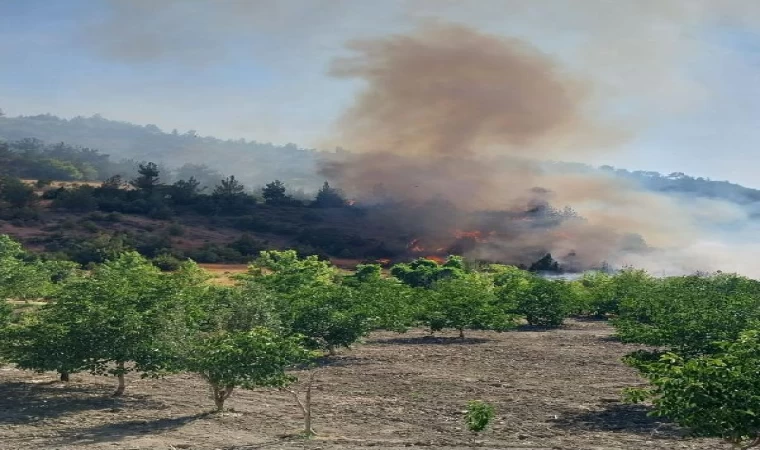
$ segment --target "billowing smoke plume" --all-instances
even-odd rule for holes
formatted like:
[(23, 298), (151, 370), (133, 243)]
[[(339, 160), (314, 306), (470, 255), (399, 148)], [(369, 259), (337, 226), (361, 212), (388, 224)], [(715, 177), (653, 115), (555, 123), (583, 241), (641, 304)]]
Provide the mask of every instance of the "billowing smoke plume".
[[(462, 26), (438, 25), (424, 27), (415, 34), (349, 43), (353, 56), (336, 60), (330, 73), (336, 77), (361, 79), (367, 85), (338, 123), (335, 140), (355, 153), (325, 162), (321, 171), (358, 200), (370, 203), (387, 198), (404, 201), (405, 207), (396, 214), (410, 216), (406, 223), (422, 223), (421, 238), (441, 243), (444, 235), (456, 236), (455, 227), (478, 228), (478, 240), (488, 240), (489, 244), (470, 251), (479, 257), (526, 263), (544, 251), (580, 267), (591, 267), (604, 261), (623, 263), (627, 255), (646, 250), (646, 245), (659, 248), (681, 248), (699, 236), (698, 222), (736, 219), (741, 212), (722, 203), (704, 201), (690, 208), (678, 204), (674, 198), (643, 191), (636, 186), (600, 173), (570, 173), (551, 170), (546, 160), (578, 161), (594, 151), (613, 151), (628, 133), (593, 119), (592, 86), (567, 74), (551, 59), (523, 41), (484, 34)], [(447, 200), (457, 218), (429, 221), (419, 216), (421, 205), (434, 198)], [(475, 213), (483, 210), (510, 212), (496, 224)], [(562, 207), (572, 207), (583, 219), (556, 212)], [(405, 222), (396, 217), (390, 219), (400, 226)], [(545, 213), (536, 221), (536, 208)]]

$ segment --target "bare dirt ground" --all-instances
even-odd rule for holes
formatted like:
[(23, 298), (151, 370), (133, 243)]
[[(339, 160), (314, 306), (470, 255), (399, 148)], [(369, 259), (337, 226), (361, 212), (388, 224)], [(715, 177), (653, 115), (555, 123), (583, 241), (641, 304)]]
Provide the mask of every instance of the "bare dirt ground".
[[(726, 448), (718, 440), (686, 439), (675, 427), (646, 416), (647, 408), (619, 403), (620, 389), (640, 382), (635, 373), (620, 362), (620, 357), (632, 349), (610, 339), (611, 328), (603, 322), (570, 321), (564, 329), (552, 331), (470, 332), (464, 342), (450, 335), (432, 338), (419, 329), (403, 335), (386, 332), (372, 334), (365, 343), (332, 358), (318, 370), (314, 394), (314, 426), (319, 436), (307, 441), (297, 436), (303, 419), (289, 394), (272, 391), (236, 391), (228, 401), (229, 411), (222, 415), (208, 414), (213, 404), (203, 381), (185, 373), (154, 381), (131, 377), (123, 399), (108, 397), (114, 386), (111, 379), (81, 374), (74, 375), (68, 386), (54, 380), (54, 374), (34, 374), (7, 367), (0, 369), (0, 449), (225, 449), (396, 449), (419, 447), (434, 449), (706, 449)], [(463, 408), (473, 398), (491, 402), (498, 408), (495, 425), (477, 437), (463, 429)]]

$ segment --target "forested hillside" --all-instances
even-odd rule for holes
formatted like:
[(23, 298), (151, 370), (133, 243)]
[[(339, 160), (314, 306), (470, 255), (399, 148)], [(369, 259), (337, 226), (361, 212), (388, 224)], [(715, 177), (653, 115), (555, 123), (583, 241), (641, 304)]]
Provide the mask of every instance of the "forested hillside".
[[(0, 140), (9, 142), (27, 140), (25, 145), (16, 145), (17, 150), (26, 151), (31, 147), (39, 148), (46, 144), (64, 143), (68, 146), (96, 149), (101, 155), (101, 161), (107, 158), (111, 168), (108, 175), (133, 173), (138, 162), (153, 161), (163, 168), (162, 172), (168, 177), (170, 168), (175, 171), (174, 179), (186, 179), (192, 176), (207, 186), (214, 186), (223, 176), (234, 175), (247, 185), (258, 186), (274, 179), (285, 180), (292, 188), (315, 191), (324, 180), (317, 173), (317, 160), (322, 153), (316, 150), (300, 148), (296, 144), (278, 145), (241, 139), (237, 140), (200, 136), (193, 130), (165, 132), (155, 125), (141, 125), (105, 119), (99, 115), (66, 119), (48, 114), (34, 116), (0, 117)], [(726, 200), (751, 207), (753, 212), (760, 211), (760, 191), (729, 182), (689, 176), (683, 173), (662, 174), (651, 171), (633, 171), (607, 166), (596, 168), (583, 164), (559, 162), (547, 164), (547, 170), (572, 171), (603, 171), (636, 182), (653, 191)], [(66, 151), (57, 150), (48, 144), (47, 149), (59, 153), (49, 158), (71, 160)], [(29, 138), (42, 141), (31, 146)], [(97, 179), (104, 179), (102, 170)]]
[[(294, 144), (278, 145), (243, 140), (223, 140), (212, 137), (202, 137), (192, 130), (180, 133), (176, 129), (168, 133), (151, 124), (143, 126), (105, 119), (99, 116), (64, 119), (48, 114), (34, 116), (0, 117), (0, 141), (17, 141), (32, 138), (49, 143), (65, 142), (70, 145), (98, 150), (102, 153), (109, 155), (112, 162), (118, 162), (124, 159), (155, 162), (161, 166), (176, 168), (186, 165), (194, 166), (205, 165), (225, 175), (235, 174), (242, 182), (252, 185), (262, 184), (275, 178), (286, 180), (295, 188), (309, 188), (315, 191), (321, 182), (316, 176), (315, 164), (317, 152), (298, 147)], [(217, 177), (210, 185), (216, 183), (222, 177)]]

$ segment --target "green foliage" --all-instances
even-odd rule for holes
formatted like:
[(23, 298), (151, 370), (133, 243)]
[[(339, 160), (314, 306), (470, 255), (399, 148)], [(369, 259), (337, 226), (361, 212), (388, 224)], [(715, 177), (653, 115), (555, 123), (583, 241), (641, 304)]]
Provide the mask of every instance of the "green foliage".
[(146, 164), (138, 164), (138, 172), (139, 176), (130, 182), (136, 189), (151, 193), (159, 183), (159, 176), (160, 172), (158, 167), (154, 162), (149, 162)]
[(404, 283), (412, 287), (420, 287), (429, 288), (436, 282), (444, 279), (461, 277), (465, 275), (464, 266), (460, 257), (450, 256), (443, 265), (431, 260), (420, 258), (410, 263), (402, 263), (394, 265), (391, 269), (391, 274)]
[(307, 345), (311, 348), (327, 350), (331, 355), (338, 347), (349, 347), (370, 331), (373, 323), (367, 309), (361, 303), (355, 291), (347, 287), (335, 284), (305, 285), (305, 286), (285, 298), (278, 306), (283, 322), (284, 327), (292, 334), (297, 334), (305, 336)]
[(200, 329), (204, 331), (248, 331), (257, 327), (265, 327), (272, 330), (281, 330), (280, 314), (276, 311), (276, 302), (274, 294), (262, 286), (255, 283), (248, 283), (240, 286), (220, 286), (212, 285), (205, 288), (202, 294), (204, 300), (199, 304), (202, 318)]
[(314, 201), (314, 205), (321, 208), (338, 207), (342, 207), (346, 205), (346, 201), (340, 191), (331, 187), (326, 180), (318, 192)]
[(284, 183), (279, 180), (276, 180), (267, 184), (262, 189), (262, 196), (266, 204), (273, 205), (279, 205), (286, 204), (292, 201), (290, 197), (286, 195), (286, 187)]
[(493, 406), (484, 402), (475, 400), (468, 403), (465, 415), (465, 423), (468, 429), (473, 432), (480, 432), (486, 429), (493, 419), (494, 418), (495, 410)]
[(516, 311), (525, 316), (530, 325), (552, 328), (560, 327), (568, 315), (575, 301), (572, 297), (573, 292), (565, 281), (559, 280), (549, 280), (539, 277), (533, 277), (528, 285), (520, 294), (517, 300)]
[(48, 298), (61, 288), (61, 283), (74, 274), (75, 270), (75, 264), (62, 261), (44, 261), (33, 257), (24, 251), (19, 243), (15, 242), (8, 235), (0, 235), (0, 299), (12, 298), (25, 299)]
[(688, 427), (695, 436), (722, 438), (737, 448), (746, 449), (760, 444), (760, 394), (757, 389), (760, 384), (760, 331), (752, 330), (740, 334), (734, 342), (714, 344), (718, 349), (715, 354), (688, 359), (673, 353), (665, 353), (658, 361), (638, 365), (643, 375), (651, 382), (651, 387), (643, 389), (629, 389), (626, 393), (628, 401), (638, 402), (649, 399), (654, 406), (653, 415), (670, 418), (680, 425)]
[(697, 275), (668, 278), (656, 281), (651, 280), (629, 284), (633, 286), (621, 301), (619, 318), (613, 321), (619, 337), (625, 342), (639, 343), (653, 346), (666, 347), (683, 356), (707, 354), (718, 351), (717, 341), (736, 340), (742, 331), (752, 328), (760, 319), (760, 282), (736, 275), (718, 274), (710, 276)]
[(403, 332), (413, 325), (419, 306), (417, 302), (418, 298), (417, 291), (393, 279), (386, 279), (370, 277), (357, 284), (347, 284), (353, 287), (354, 307), (362, 312), (367, 321), (368, 329), (382, 329)]
[(277, 292), (284, 293), (291, 293), (305, 287), (319, 286), (333, 283), (337, 276), (337, 270), (329, 262), (320, 260), (315, 256), (309, 256), (305, 258), (299, 258), (295, 250), (287, 250), (285, 251), (262, 251), (259, 258), (252, 264), (243, 279), (251, 279)]
[(491, 279), (483, 274), (473, 273), (456, 278), (443, 279), (434, 284), (432, 295), (428, 297), (423, 314), (423, 323), (429, 327), (432, 332), (446, 328), (452, 328), (460, 331), (460, 337), (464, 337), (464, 329), (494, 330), (501, 331), (514, 327), (513, 317), (501, 308), (498, 304)]
[(26, 184), (17, 178), (9, 177), (0, 177), (0, 201), (6, 202), (9, 205), (14, 208), (23, 208), (33, 205), (38, 199), (33, 187)]
[(260, 327), (247, 331), (222, 332), (199, 336), (193, 344), (191, 352), (187, 354), (185, 363), (187, 370), (200, 374), (211, 386), (217, 411), (223, 410), (225, 400), (230, 396), (235, 388), (253, 389), (259, 387), (283, 387), (295, 381), (295, 377), (289, 375), (284, 371), (295, 364), (306, 363), (313, 355), (301, 346), (301, 339), (297, 336), (283, 337), (268, 329)]
[[(11, 352), (14, 361), (21, 367), (37, 370), (56, 370), (67, 373), (85, 370), (95, 374), (108, 374), (118, 376), (120, 384), (117, 395), (124, 391), (123, 375), (131, 370), (148, 374), (157, 374), (169, 367), (172, 357), (172, 348), (179, 337), (171, 334), (174, 320), (183, 321), (179, 310), (182, 285), (167, 275), (163, 275), (146, 260), (135, 253), (126, 253), (94, 269), (90, 276), (71, 279), (54, 297), (54, 301), (43, 306), (39, 313), (23, 322), (10, 332)], [(186, 283), (190, 278), (183, 272), (176, 276)]]
[(175, 257), (169, 254), (164, 253), (157, 256), (153, 258), (152, 263), (162, 271), (169, 272), (177, 270), (181, 265), (182, 261)]
[(369, 283), (378, 281), (381, 279), (382, 267), (378, 264), (360, 264), (356, 266), (354, 275), (347, 278), (347, 281), (351, 282), (362, 283)]

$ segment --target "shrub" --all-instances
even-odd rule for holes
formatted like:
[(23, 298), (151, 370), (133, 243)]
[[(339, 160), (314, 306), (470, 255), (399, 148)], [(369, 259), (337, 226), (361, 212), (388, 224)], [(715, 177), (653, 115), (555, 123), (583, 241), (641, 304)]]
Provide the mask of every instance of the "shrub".
[(479, 432), (484, 430), (492, 422), (495, 412), (494, 407), (487, 403), (480, 401), (472, 401), (468, 403), (465, 415), (465, 422), (468, 429), (473, 432)]
[(179, 269), (182, 263), (179, 259), (174, 256), (169, 254), (163, 253), (153, 258), (152, 263), (161, 270), (167, 272), (175, 271)]
[(184, 228), (181, 224), (177, 223), (172, 223), (167, 227), (166, 231), (168, 235), (175, 237), (183, 236), (185, 232)]

